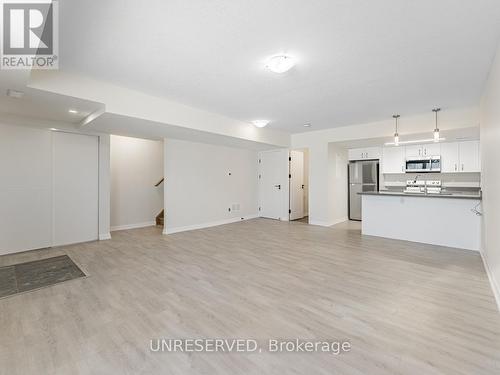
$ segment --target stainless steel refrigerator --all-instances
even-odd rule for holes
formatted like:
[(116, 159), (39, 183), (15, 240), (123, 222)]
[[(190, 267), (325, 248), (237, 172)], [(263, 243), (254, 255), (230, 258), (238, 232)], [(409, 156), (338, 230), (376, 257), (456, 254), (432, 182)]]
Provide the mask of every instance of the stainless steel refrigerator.
[(357, 193), (364, 192), (375, 192), (379, 190), (379, 163), (377, 159), (373, 161), (351, 161), (349, 164), (349, 219), (354, 220), (362, 220), (362, 213), (361, 196)]

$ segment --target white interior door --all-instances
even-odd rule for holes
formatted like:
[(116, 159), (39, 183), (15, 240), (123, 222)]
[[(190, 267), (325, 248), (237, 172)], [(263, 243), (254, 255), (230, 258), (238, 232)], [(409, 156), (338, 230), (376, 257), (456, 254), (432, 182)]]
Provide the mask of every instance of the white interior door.
[(285, 150), (274, 150), (260, 153), (260, 175), (259, 184), (260, 216), (267, 218), (284, 220), (288, 219), (288, 215), (283, 213), (287, 210), (284, 204), (288, 199), (288, 152)]
[(98, 137), (85, 135), (60, 132), (53, 132), (53, 246), (96, 240), (98, 239)]
[(290, 220), (296, 220), (304, 217), (304, 152), (292, 150), (290, 153)]

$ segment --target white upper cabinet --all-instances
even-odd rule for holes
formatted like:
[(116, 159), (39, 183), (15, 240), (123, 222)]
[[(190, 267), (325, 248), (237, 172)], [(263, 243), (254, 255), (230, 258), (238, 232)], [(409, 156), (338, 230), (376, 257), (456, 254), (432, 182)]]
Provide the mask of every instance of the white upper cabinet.
[(381, 155), (381, 149), (378, 147), (367, 147), (369, 148), (364, 148), (352, 149), (348, 150), (349, 161), (350, 160), (361, 160), (380, 159)]
[(441, 144), (437, 143), (431, 143), (433, 144), (416, 145), (406, 146), (406, 158), (413, 158), (424, 157), (439, 156), (441, 152)]
[(382, 173), (386, 174), (390, 174), (405, 173), (405, 147), (384, 147), (383, 150), (382, 169)]
[(459, 143), (453, 142), (455, 143), (445, 143), (441, 144), (441, 173), (457, 173), (459, 170)]
[(441, 144), (439, 143), (432, 143), (430, 144), (426, 144), (422, 146), (422, 148), (423, 156), (427, 157), (434, 156), (440, 156), (441, 154)]
[(383, 148), (382, 168), (382, 173), (386, 174), (405, 173), (405, 169), (406, 159), (417, 158), (425, 158), (433, 156), (441, 156), (441, 173), (455, 173), (480, 172), (481, 166), (480, 158), (479, 141), (465, 141), (463, 142), (436, 143), (421, 145), (408, 145), (405, 147), (387, 147)]
[(480, 160), (479, 141), (465, 141), (459, 143), (459, 157), (460, 155), (459, 170), (461, 172), (480, 172)]
[(422, 146), (420, 145), (410, 145), (412, 146), (407, 146), (402, 148), (406, 150), (406, 158), (420, 157), (423, 156), (422, 153)]

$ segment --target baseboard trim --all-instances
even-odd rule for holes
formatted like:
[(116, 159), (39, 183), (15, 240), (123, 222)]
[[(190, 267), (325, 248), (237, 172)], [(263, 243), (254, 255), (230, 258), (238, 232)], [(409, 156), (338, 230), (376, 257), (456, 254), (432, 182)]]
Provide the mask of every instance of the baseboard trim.
[(111, 232), (114, 231), (124, 230), (140, 228), (152, 226), (153, 226), (157, 223), (154, 221), (151, 221), (147, 222), (133, 224), (125, 225), (111, 227), (110, 230)]
[(222, 225), (229, 224), (242, 221), (253, 219), (259, 217), (256, 213), (251, 215), (246, 215), (242, 217), (238, 217), (217, 221), (206, 223), (198, 224), (187, 226), (172, 228), (168, 229), (167, 227), (164, 227), (163, 234), (171, 234), (188, 231), (202, 229)]
[(105, 233), (99, 234), (98, 239), (101, 240), (109, 240), (111, 239), (111, 235), (109, 231), (108, 233)]
[(345, 217), (329, 222), (314, 220), (309, 219), (309, 224), (318, 226), (329, 227), (343, 222), (348, 221), (348, 217)]
[(480, 251), (481, 257), (486, 271), (495, 300), (499, 311), (500, 313), (500, 287), (491, 271), (491, 270), (488, 263), (487, 257), (484, 251)]

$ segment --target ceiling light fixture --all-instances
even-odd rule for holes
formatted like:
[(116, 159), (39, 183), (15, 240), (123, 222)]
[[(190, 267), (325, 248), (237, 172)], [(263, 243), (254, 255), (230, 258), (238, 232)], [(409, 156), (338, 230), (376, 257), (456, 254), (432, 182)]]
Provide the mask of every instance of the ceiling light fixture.
[(268, 60), (265, 67), (273, 72), (281, 74), (291, 69), (295, 64), (295, 59), (292, 57), (288, 55), (275, 55)]
[(252, 121), (253, 125), (259, 128), (262, 128), (268, 125), (270, 121), (268, 120), (256, 120)]
[(311, 127), (311, 123), (306, 123), (302, 126), (307, 127)]
[(7, 96), (18, 99), (22, 98), (24, 96), (24, 92), (12, 89), (7, 89), (7, 93), (6, 91)]
[(73, 109), (69, 109), (68, 112), (72, 114), (77, 114), (78, 112), (78, 111)]
[(396, 114), (392, 116), (395, 120), (395, 128), (394, 139), (394, 143), (397, 147), (399, 145), (399, 141), (398, 126), (398, 121), (400, 117), (400, 115), (398, 114)]
[(440, 140), (440, 132), (438, 126), (438, 112), (441, 111), (441, 108), (436, 108), (432, 110), (435, 114), (435, 121), (434, 138), (434, 142), (439, 142)]

